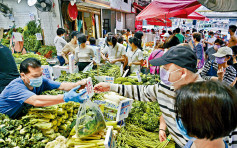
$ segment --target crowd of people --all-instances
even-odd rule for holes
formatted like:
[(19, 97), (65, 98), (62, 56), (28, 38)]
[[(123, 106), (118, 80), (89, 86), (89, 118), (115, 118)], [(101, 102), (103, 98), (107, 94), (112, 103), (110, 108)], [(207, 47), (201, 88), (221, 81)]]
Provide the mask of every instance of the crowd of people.
[[(232, 25), (229, 28), (230, 38), (228, 42), (224, 37), (222, 38), (211, 31), (197, 30), (186, 30), (184, 33), (180, 28), (167, 32), (164, 29), (157, 40), (153, 51), (148, 58), (150, 73), (160, 75), (160, 83), (153, 85), (144, 86), (112, 84), (103, 82), (94, 86), (94, 92), (99, 93), (109, 91), (113, 91), (117, 92), (121, 95), (140, 101), (158, 101), (162, 114), (160, 118), (159, 137), (160, 141), (166, 141), (166, 132), (168, 130), (175, 142), (177, 148), (181, 147), (192, 148), (207, 148), (211, 147), (220, 148), (228, 147), (228, 145), (233, 147), (237, 146), (237, 135), (235, 131), (237, 126), (237, 94), (236, 90), (237, 70), (237, 49), (236, 26)], [(42, 71), (41, 64), (38, 60), (31, 58), (27, 59), (20, 64), (20, 74), (18, 74), (10, 49), (8, 53), (1, 49), (7, 48), (1, 45), (0, 47), (0, 56), (4, 55), (5, 61), (12, 63), (10, 70), (4, 66), (0, 67), (0, 87), (3, 91), (0, 95), (0, 113), (4, 113), (12, 117), (16, 117), (25, 104), (37, 106), (47, 106), (69, 101), (82, 102), (86, 99), (82, 97), (85, 92), (75, 93), (78, 89), (86, 84), (86, 79), (75, 83), (60, 83), (52, 81), (42, 77)], [(71, 40), (68, 44), (63, 37), (66, 30), (59, 28), (54, 41), (57, 51), (57, 57), (61, 65), (68, 64), (68, 54), (74, 54), (80, 72), (93, 61), (95, 63), (98, 54), (100, 54), (104, 63), (107, 62), (121, 66), (123, 65), (124, 70), (129, 69), (129, 73), (140, 72), (144, 61), (143, 52), (143, 32), (138, 32), (131, 34), (129, 29), (125, 32), (121, 34), (106, 33), (105, 42), (100, 52), (98, 52), (95, 37), (87, 38), (87, 36), (74, 31), (71, 34)], [(56, 89), (67, 91), (64, 95), (50, 96), (41, 95), (42, 91)], [(1, 80), (6, 76), (10, 79)]]

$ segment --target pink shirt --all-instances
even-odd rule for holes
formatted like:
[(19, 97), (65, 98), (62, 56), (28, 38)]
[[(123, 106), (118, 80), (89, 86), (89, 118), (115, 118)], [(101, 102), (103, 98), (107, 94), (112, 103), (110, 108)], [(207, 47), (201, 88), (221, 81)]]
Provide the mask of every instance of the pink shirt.
[[(148, 61), (153, 60), (151, 59), (161, 58), (159, 57), (163, 56), (164, 53), (165, 52), (160, 49), (156, 49), (156, 50), (152, 52), (148, 59)], [(150, 66), (150, 72), (151, 74), (155, 74), (156, 71), (158, 75), (159, 73), (159, 66)]]

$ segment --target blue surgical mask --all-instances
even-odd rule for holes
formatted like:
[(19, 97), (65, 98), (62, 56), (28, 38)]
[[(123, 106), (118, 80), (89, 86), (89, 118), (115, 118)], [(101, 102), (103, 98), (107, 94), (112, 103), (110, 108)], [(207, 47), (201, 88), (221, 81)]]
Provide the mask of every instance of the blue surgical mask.
[(172, 85), (177, 82), (181, 80), (183, 78), (183, 74), (182, 77), (180, 79), (174, 82), (170, 82), (169, 79), (170, 74), (177, 71), (182, 70), (180, 69), (176, 70), (172, 72), (170, 72), (166, 70), (162, 67), (161, 66), (160, 73), (160, 77), (162, 82), (167, 85)]
[(181, 134), (190, 140), (194, 141), (195, 140), (197, 139), (193, 137), (190, 137), (187, 133), (187, 131), (183, 125), (182, 121), (179, 117), (178, 121), (176, 118), (176, 126), (178, 130), (179, 130)]
[(42, 84), (43, 80), (43, 76), (41, 76), (37, 78), (31, 78), (31, 79), (26, 76), (30, 81), (29, 85), (33, 87), (40, 87)]

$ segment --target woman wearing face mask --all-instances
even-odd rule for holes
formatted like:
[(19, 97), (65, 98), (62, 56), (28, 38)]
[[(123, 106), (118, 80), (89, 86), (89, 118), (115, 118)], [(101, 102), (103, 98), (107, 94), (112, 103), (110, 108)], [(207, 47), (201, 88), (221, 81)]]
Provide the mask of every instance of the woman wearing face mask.
[(78, 40), (77, 42), (77, 37), (79, 33), (78, 31), (73, 31), (71, 34), (71, 41), (65, 45), (62, 51), (62, 56), (65, 60), (65, 63), (68, 64), (69, 64), (68, 57), (69, 54), (75, 54), (75, 50), (77, 46), (78, 48), (78, 42), (77, 44)]
[[(125, 55), (126, 55), (125, 51), (125, 47), (122, 44), (118, 43), (117, 38), (114, 36), (108, 36), (107, 38), (107, 42), (109, 46), (106, 47), (102, 50), (101, 55), (103, 59), (111, 63), (111, 64), (115, 64), (119, 66), (123, 65), (122, 64), (121, 62), (125, 63), (124, 62), (126, 58)], [(108, 57), (107, 57), (104, 55), (108, 55)]]
[[(151, 54), (148, 59), (148, 61), (161, 57), (164, 53), (163, 48), (163, 42), (159, 42), (161, 43), (156, 43), (158, 44), (155, 48), (155, 49)], [(153, 74), (159, 74), (159, 68), (160, 70), (159, 66), (150, 66), (150, 73)]]
[(229, 133), (233, 131), (236, 127), (237, 123), (237, 97), (236, 90), (222, 83), (215, 81), (201, 81), (203, 82), (191, 83), (184, 86), (176, 92), (177, 92), (176, 100), (175, 104), (176, 118), (177, 128), (180, 132), (183, 135), (189, 139), (188, 143), (183, 148), (228, 148), (227, 143), (223, 139), (224, 137), (229, 136)]
[(80, 46), (75, 49), (75, 61), (77, 62), (79, 71), (83, 71), (86, 66), (90, 64), (90, 63), (94, 60), (90, 59), (96, 57), (94, 56), (94, 52), (91, 46), (86, 45), (87, 38), (86, 37), (84, 34), (80, 34), (82, 35), (79, 35), (78, 40), (80, 44), (81, 42)]
[(142, 49), (141, 44), (142, 41), (136, 37), (133, 37), (129, 38), (129, 44), (131, 47), (128, 51), (126, 55), (128, 59), (128, 64), (130, 72), (130, 73), (134, 73), (138, 71), (140, 72), (141, 70), (141, 66), (143, 63), (143, 53), (141, 49)]
[(193, 49), (197, 56), (197, 68), (200, 69), (204, 66), (204, 60), (205, 62), (204, 57), (204, 52), (203, 45), (200, 43), (201, 39), (201, 34), (199, 33), (194, 33), (193, 36), (193, 41), (191, 41), (192, 43)]
[(204, 66), (204, 67), (200, 75), (204, 80), (218, 80), (232, 86), (235, 84), (236, 72), (235, 68), (232, 66), (227, 64), (227, 63), (230, 59), (232, 55), (232, 49), (228, 47), (222, 47), (218, 49), (217, 53), (213, 54), (216, 57), (215, 62), (208, 61)]

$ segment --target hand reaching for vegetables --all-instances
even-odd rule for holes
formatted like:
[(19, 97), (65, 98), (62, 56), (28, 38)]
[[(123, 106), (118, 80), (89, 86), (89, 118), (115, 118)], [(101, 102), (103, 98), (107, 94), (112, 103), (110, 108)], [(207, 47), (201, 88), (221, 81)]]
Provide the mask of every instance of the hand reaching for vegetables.
[(102, 82), (94, 86), (94, 89), (95, 93), (98, 93), (110, 91), (110, 83), (108, 83)]
[(166, 140), (166, 135), (165, 131), (161, 130), (159, 130), (159, 138), (160, 142), (162, 142)]

